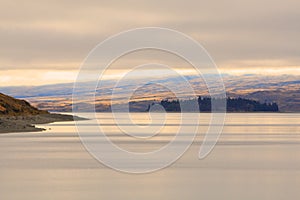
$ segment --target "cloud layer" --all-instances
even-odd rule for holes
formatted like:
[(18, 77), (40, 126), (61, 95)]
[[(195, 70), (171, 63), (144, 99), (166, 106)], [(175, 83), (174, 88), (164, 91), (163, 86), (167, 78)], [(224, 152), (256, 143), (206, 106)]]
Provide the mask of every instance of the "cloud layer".
[[(1, 42), (0, 49), (0, 70), (40, 69), (45, 70), (76, 70), (89, 51), (100, 42), (113, 34), (129, 29), (148, 26), (159, 26), (178, 30), (194, 38), (206, 48), (221, 69), (233, 68), (240, 69), (255, 67), (261, 67), (278, 68), (290, 67), (298, 68), (300, 59), (300, 14), (299, 10), (300, 1), (296, 0), (276, 1), (266, 0), (260, 1), (256, 0), (202, 1), (195, 0), (179, 1), (170, 0), (160, 1), (137, 0), (121, 1), (114, 0), (110, 1), (58, 0), (36, 0), (18, 1), (0, 0), (0, 38)], [(147, 60), (152, 58), (146, 55), (137, 59)]]

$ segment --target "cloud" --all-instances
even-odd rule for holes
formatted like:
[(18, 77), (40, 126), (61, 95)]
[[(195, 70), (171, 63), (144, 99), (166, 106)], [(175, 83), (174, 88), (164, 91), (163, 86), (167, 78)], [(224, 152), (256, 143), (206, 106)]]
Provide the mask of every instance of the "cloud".
[(48, 69), (44, 70), (2, 70), (0, 74), (0, 84), (2, 87), (5, 86), (23, 86), (44, 85), (49, 84), (64, 83), (74, 82), (72, 81), (76, 80), (77, 72), (78, 71), (71, 71), (53, 70), (49, 71)]
[[(121, 31), (133, 28), (147, 26), (160, 26), (175, 29), (192, 36), (205, 47), (221, 68), (235, 68), (239, 69), (260, 65), (255, 63), (264, 63), (264, 67), (276, 68), (299, 66), (300, 56), (300, 14), (299, 10), (300, 4), (299, 0), (276, 1), (266, 0), (262, 1), (254, 0), (239, 1), (235, 0), (223, 1), (200, 1), (196, 0), (184, 1), (167, 0), (163, 1), (132, 0), (126, 1), (114, 0), (110, 1), (58, 0), (46, 0), (36, 1), (32, 0), (22, 1), (1, 0), (0, 5), (0, 37), (1, 41), (0, 52), (0, 70), (13, 69), (76, 70), (82, 61), (92, 48), (106, 38)], [(136, 59), (147, 61), (151, 56), (144, 55)], [(161, 56), (155, 59), (163, 59)], [(122, 64), (125, 69), (126, 64)]]

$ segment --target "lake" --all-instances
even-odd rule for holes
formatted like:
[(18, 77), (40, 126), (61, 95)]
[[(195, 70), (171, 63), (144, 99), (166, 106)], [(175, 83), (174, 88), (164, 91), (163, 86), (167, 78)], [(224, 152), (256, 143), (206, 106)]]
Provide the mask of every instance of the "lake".
[[(109, 200), (131, 199), (144, 200), (164, 199), (177, 200), (187, 199), (191, 200), (208, 199), (253, 200), (300, 199), (300, 114), (268, 113), (228, 113), (223, 131), (215, 148), (205, 159), (198, 160), (199, 149), (208, 125), (210, 114), (206, 113), (200, 115), (201, 120), (197, 136), (194, 142), (185, 154), (172, 165), (156, 172), (145, 174), (130, 174), (116, 171), (105, 166), (92, 157), (82, 145), (75, 128), (74, 122), (64, 122), (42, 125), (48, 131), (36, 133), (13, 133), (0, 135), (0, 200), (11, 200), (20, 199), (31, 200), (35, 199), (48, 200), (94, 200), (98, 199)], [(116, 125), (111, 114), (107, 113), (98, 113), (96, 119), (84, 122), (91, 132), (97, 125), (97, 120), (101, 122), (103, 130), (106, 134), (116, 145), (133, 152), (147, 152), (161, 147), (170, 141), (179, 127), (179, 113), (168, 113), (165, 127), (160, 128), (160, 133), (147, 141), (130, 137), (122, 132)], [(148, 124), (149, 120), (147, 113), (133, 113), (133, 120), (138, 124)], [(124, 127), (131, 128), (129, 124), (123, 124)]]

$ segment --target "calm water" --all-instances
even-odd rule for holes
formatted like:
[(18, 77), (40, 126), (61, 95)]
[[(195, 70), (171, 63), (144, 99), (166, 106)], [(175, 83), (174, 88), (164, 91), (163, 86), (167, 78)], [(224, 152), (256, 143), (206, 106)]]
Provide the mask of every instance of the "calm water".
[[(64, 200), (68, 199), (77, 200), (105, 199), (109, 200), (132, 199), (144, 200), (161, 199), (179, 200), (186, 199), (234, 199), (238, 200), (283, 199), (300, 199), (300, 114), (280, 114), (228, 114), (223, 132), (217, 145), (209, 156), (202, 160), (198, 159), (199, 146), (203, 138), (209, 119), (209, 114), (202, 114), (199, 133), (191, 148), (172, 166), (154, 173), (139, 175), (135, 175), (117, 172), (106, 167), (94, 159), (83, 147), (77, 135), (73, 122), (55, 123), (43, 126), (49, 130), (41, 133), (24, 133), (4, 134), (0, 135), (0, 200), (7, 200), (21, 199)], [(135, 141), (122, 133), (114, 123), (110, 114), (98, 114), (97, 118), (102, 122), (104, 130), (113, 142), (130, 151), (145, 152), (161, 147), (171, 139), (178, 128), (179, 114), (168, 114), (165, 127), (161, 128), (161, 133), (147, 142), (140, 140)], [(132, 115), (136, 123), (147, 124), (148, 118), (146, 112)], [(95, 119), (84, 123), (92, 130), (96, 124)], [(123, 123), (124, 127), (131, 126)]]

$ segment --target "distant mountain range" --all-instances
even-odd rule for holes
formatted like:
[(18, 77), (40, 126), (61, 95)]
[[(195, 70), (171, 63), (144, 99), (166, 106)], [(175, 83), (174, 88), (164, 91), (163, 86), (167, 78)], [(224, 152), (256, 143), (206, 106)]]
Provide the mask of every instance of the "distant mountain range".
[[(285, 75), (277, 76), (267, 76), (250, 74), (238, 76), (223, 74), (223, 78), (226, 89), (227, 96), (234, 98), (240, 97), (259, 101), (263, 103), (270, 103), (275, 102), (279, 105), (279, 110), (283, 112), (300, 112), (300, 76)], [(186, 89), (180, 77), (166, 77), (151, 80), (146, 84), (141, 84), (141, 80), (137, 79), (129, 80), (115, 88), (115, 94), (117, 98), (113, 99), (113, 103), (118, 104), (123, 104), (128, 96), (128, 91), (139, 86), (131, 98), (131, 103), (133, 110), (138, 111), (141, 109), (146, 109), (150, 102), (156, 102), (169, 97), (184, 99), (195, 98), (186, 92)], [(27, 87), (0, 87), (0, 91), (14, 97), (25, 99), (39, 108), (52, 111), (71, 111), (72, 107), (72, 99), (73, 83)], [(107, 110), (110, 104), (111, 95), (114, 87), (117, 82), (116, 80), (106, 80), (101, 83), (101, 87), (98, 87), (96, 91), (96, 109), (99, 111)], [(209, 96), (205, 82), (201, 77), (195, 76), (185, 76), (194, 89), (197, 96)], [(90, 82), (82, 83), (82, 95), (91, 95), (93, 91), (89, 91)], [(168, 86), (176, 85), (177, 92), (181, 97), (175, 97), (173, 93), (168, 90)], [(86, 104), (93, 104), (92, 98), (90, 101), (82, 102)]]

